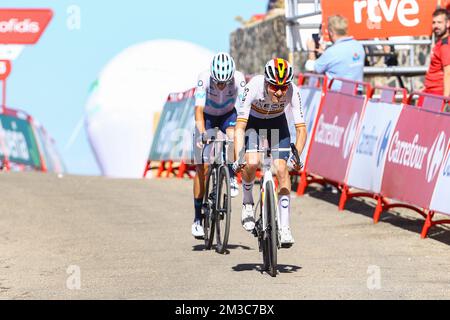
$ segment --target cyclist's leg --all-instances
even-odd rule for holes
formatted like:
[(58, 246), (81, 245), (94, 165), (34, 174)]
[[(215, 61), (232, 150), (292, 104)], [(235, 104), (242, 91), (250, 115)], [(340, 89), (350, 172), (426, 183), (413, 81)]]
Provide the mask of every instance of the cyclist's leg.
[(246, 163), (247, 163), (242, 172), (243, 196), (243, 207), (241, 217), (241, 221), (243, 226), (246, 231), (251, 232), (253, 231), (256, 225), (254, 208), (253, 189), (254, 183), (258, 166), (258, 152), (257, 154), (258, 144), (257, 142), (258, 138), (257, 131), (252, 126), (252, 119), (250, 116), (245, 139), (246, 157)]
[[(229, 143), (227, 147), (225, 158), (229, 171), (230, 175), (231, 189), (231, 196), (234, 198), (238, 196), (239, 192), (238, 184), (232, 167), (235, 160), (234, 157), (234, 143)], [(220, 129), (226, 135), (229, 140), (234, 141), (234, 135), (237, 117), (236, 109), (233, 109), (233, 111), (224, 116), (221, 124)]]
[[(202, 213), (201, 213), (203, 201), (205, 190), (205, 183), (208, 167), (205, 163), (208, 163), (211, 146), (206, 146), (200, 147), (196, 144), (201, 138), (200, 133), (197, 128), (195, 130), (194, 145), (195, 154), (194, 158), (196, 167), (196, 175), (194, 178), (194, 185), (193, 189), (194, 193), (195, 223), (201, 223)], [(214, 124), (214, 118), (204, 113), (205, 124), (205, 128), (207, 131), (211, 129)]]
[(258, 124), (258, 120), (250, 115), (247, 127), (245, 140), (246, 156), (246, 165), (243, 170), (242, 174), (243, 192), (243, 204), (245, 205), (249, 204), (254, 205), (253, 194), (253, 188), (256, 176), (256, 173), (259, 167), (259, 154), (257, 153), (259, 145), (259, 139), (258, 132), (259, 128)]
[[(226, 134), (227, 138), (232, 141), (234, 141), (235, 128), (237, 119), (237, 113), (235, 109), (233, 109), (233, 111), (226, 116), (223, 123), (222, 124), (221, 128), (220, 128), (222, 132)], [(235, 161), (234, 156), (234, 143), (229, 143), (226, 157), (228, 166), (229, 166), (231, 179), (232, 178), (234, 177), (234, 173), (232, 169), (232, 165)]]
[(289, 228), (290, 224), (290, 206), (291, 182), (287, 163), (290, 155), (290, 143), (291, 139), (285, 115), (273, 120), (273, 128), (270, 132), (271, 136), (271, 143), (275, 149), (280, 150), (272, 154), (274, 160), (274, 164), (276, 168), (276, 174), (279, 184), (279, 206), (281, 222), (280, 223), (280, 227), (284, 227)]

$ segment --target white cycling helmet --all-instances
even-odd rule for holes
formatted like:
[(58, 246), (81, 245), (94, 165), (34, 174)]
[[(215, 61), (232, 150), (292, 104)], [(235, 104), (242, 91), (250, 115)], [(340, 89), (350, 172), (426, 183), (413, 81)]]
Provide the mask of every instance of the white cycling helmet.
[(293, 69), (290, 63), (282, 58), (276, 58), (271, 60), (266, 64), (265, 69), (265, 80), (269, 83), (273, 85), (279, 86), (288, 85), (293, 82), (294, 76)]
[(232, 57), (227, 53), (221, 52), (214, 56), (211, 65), (211, 77), (218, 82), (227, 82), (231, 80), (234, 76), (235, 72), (235, 63)]

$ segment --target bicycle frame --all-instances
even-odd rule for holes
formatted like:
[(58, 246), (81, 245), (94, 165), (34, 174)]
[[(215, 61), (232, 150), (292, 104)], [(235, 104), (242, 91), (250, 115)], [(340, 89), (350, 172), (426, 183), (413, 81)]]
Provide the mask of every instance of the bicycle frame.
[[(265, 197), (265, 193), (268, 188), (269, 183), (271, 182), (272, 189), (275, 199), (275, 204), (277, 227), (278, 240), (277, 245), (280, 250), (281, 245), (279, 237), (281, 231), (280, 222), (281, 221), (280, 212), (278, 208), (278, 195), (277, 191), (275, 187), (275, 182), (273, 178), (273, 174), (271, 169), (272, 157), (268, 155), (269, 149), (264, 148), (256, 152), (262, 154), (262, 164), (263, 176), (261, 182), (261, 191), (258, 206), (260, 203), (261, 207), (260, 218), (262, 222), (262, 231), (265, 235), (268, 227), (268, 223), (266, 220), (266, 207), (264, 201)], [(275, 148), (271, 152), (277, 151)], [(281, 149), (278, 151), (282, 151)]]
[[(213, 181), (212, 179), (213, 186), (217, 186), (218, 182), (219, 174), (220, 171), (223, 166), (226, 166), (226, 158), (227, 146), (234, 141), (227, 139), (215, 139), (215, 138), (211, 140), (210, 144), (214, 144), (213, 148), (214, 154), (212, 163), (209, 163), (209, 166), (211, 166), (211, 170), (215, 173), (212, 175)], [(216, 150), (215, 146), (219, 144), (222, 144), (221, 148), (222, 147), (220, 152), (216, 152)], [(219, 212), (218, 203), (218, 201), (215, 201), (215, 212)], [(216, 191), (218, 190), (213, 190)]]

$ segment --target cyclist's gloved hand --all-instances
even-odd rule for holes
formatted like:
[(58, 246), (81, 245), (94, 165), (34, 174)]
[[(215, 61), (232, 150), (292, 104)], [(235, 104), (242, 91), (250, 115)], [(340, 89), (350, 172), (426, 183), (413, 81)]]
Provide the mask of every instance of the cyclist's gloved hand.
[(202, 144), (207, 144), (209, 141), (209, 137), (207, 132), (205, 132), (201, 134), (201, 140)]
[(205, 144), (206, 144), (208, 140), (208, 136), (206, 132), (203, 133), (196, 136), (196, 144), (198, 148), (202, 149)]
[(292, 154), (291, 154), (288, 161), (288, 168), (292, 171), (301, 171), (304, 167), (304, 165), (300, 159), (300, 163), (297, 163), (296, 159), (295, 161), (295, 156)]
[(243, 163), (242, 163), (238, 160), (239, 161), (235, 161), (232, 166), (232, 169), (236, 175), (237, 174), (240, 173), (245, 166), (247, 164)]

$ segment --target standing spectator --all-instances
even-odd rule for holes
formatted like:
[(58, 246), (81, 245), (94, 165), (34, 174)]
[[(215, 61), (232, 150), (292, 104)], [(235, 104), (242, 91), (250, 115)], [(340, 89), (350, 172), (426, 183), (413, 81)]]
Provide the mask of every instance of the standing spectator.
[(437, 41), (432, 53), (430, 66), (425, 78), (425, 87), (424, 92), (439, 95), (450, 96), (450, 54), (449, 35), (450, 23), (447, 9), (439, 8), (433, 14), (432, 28)]
[[(310, 39), (307, 44), (309, 59), (304, 68), (309, 72), (315, 72), (321, 74), (326, 74), (329, 79), (338, 78), (342, 78), (357, 81), (363, 81), (365, 61), (365, 51), (363, 46), (351, 36), (348, 36), (348, 20), (341, 16), (338, 15), (329, 17), (327, 28), (330, 39), (333, 45), (325, 50), (322, 48), (316, 49), (316, 41)], [(339, 191), (334, 187), (330, 185), (326, 185), (323, 191), (330, 191), (335, 194)], [(342, 83), (334, 83), (333, 89), (339, 90)], [(316, 57), (320, 54), (319, 58)]]
[[(308, 72), (315, 72), (321, 74), (326, 74), (330, 80), (337, 77), (358, 81), (363, 81), (365, 56), (365, 52), (363, 46), (351, 36), (348, 36), (348, 20), (341, 16), (337, 15), (329, 17), (327, 27), (330, 39), (334, 45), (325, 50), (320, 48), (316, 50), (316, 45), (314, 40), (310, 39), (307, 44), (308, 48), (308, 55), (309, 59), (306, 64), (305, 67)], [(321, 53), (320, 58), (316, 58), (316, 53)]]

